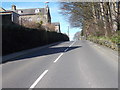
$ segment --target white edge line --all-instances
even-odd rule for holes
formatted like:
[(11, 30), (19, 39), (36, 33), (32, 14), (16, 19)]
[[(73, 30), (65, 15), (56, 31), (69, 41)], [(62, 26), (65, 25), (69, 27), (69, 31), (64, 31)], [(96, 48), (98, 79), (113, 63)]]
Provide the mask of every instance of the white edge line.
[(59, 59), (63, 54), (62, 52), (58, 57), (54, 62), (54, 63), (58, 61)]
[(32, 87), (33, 89), (44, 76), (48, 71), (49, 70), (45, 70), (38, 78), (35, 82), (31, 85), (29, 90), (31, 90)]

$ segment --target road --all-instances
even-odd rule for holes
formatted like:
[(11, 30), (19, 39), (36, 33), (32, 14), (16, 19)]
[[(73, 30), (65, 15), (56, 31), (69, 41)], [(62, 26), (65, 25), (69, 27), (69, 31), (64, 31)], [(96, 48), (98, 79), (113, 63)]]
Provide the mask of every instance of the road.
[(103, 47), (88, 41), (83, 40), (81, 41), (70, 41), (61, 43), (57, 45), (45, 48), (38, 50), (26, 55), (21, 56), (10, 61), (2, 64), (2, 87), (5, 88), (118, 88), (118, 59), (117, 52), (112, 50), (105, 47)]

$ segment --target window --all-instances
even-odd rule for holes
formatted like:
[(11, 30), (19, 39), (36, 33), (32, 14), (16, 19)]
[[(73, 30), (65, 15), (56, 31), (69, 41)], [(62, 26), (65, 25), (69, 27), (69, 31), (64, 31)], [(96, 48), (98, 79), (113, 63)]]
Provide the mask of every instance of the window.
[(24, 11), (18, 11), (19, 15), (20, 14)]
[(29, 18), (28, 21), (32, 21), (32, 18)]
[(40, 11), (41, 10), (37, 9), (36, 8), (35, 13), (39, 13)]
[(38, 23), (40, 20), (40, 18), (37, 18)]

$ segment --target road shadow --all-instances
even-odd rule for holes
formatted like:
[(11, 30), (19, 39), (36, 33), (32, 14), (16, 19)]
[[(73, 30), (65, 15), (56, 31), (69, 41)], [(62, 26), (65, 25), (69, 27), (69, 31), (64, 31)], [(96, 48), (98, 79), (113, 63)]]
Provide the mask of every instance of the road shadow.
[[(32, 53), (27, 54), (14, 58), (7, 61), (3, 61), (2, 63), (5, 63), (13, 61), (23, 60), (31, 58), (38, 57), (45, 55), (49, 55), (59, 53), (65, 52), (64, 53), (81, 47), (83, 46), (73, 46), (71, 47), (52, 47), (44, 48), (36, 51), (30, 52)], [(68, 49), (66, 52), (65, 50), (68, 48)]]

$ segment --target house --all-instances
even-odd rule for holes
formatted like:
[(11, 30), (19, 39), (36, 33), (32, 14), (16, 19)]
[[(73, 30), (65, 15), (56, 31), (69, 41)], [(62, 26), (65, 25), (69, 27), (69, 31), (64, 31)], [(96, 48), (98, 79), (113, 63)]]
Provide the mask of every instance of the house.
[(15, 5), (12, 5), (11, 10), (6, 10), (2, 8), (0, 10), (0, 15), (2, 15), (3, 19), (2, 21), (5, 23), (7, 22), (8, 23), (12, 21), (12, 22), (17, 23), (21, 25), (25, 26), (29, 25), (27, 26), (32, 26), (32, 24), (38, 23), (42, 24), (45, 28), (47, 31), (49, 27), (47, 26), (51, 26), (54, 27), (55, 30), (53, 31), (60, 32), (60, 24), (59, 22), (51, 23), (51, 17), (49, 7), (50, 6), (46, 5), (45, 8), (39, 8), (23, 9), (17, 9)]
[(61, 32), (60, 27), (60, 23), (59, 22), (55, 22), (50, 24), (54, 25), (55, 29), (56, 32), (60, 33)]
[(4, 8), (0, 7), (0, 12), (5, 11), (6, 11)]
[(14, 11), (14, 12), (19, 14), (19, 24), (21, 25), (25, 25), (23, 24), (31, 22), (38, 23), (42, 23), (44, 25), (47, 23), (51, 23), (51, 19), (50, 12), (48, 5), (44, 8), (38, 8), (24, 9), (17, 9), (15, 5), (12, 5), (12, 11)]
[(13, 22), (19, 24), (19, 14), (16, 13), (12, 11), (6, 11), (5, 9), (1, 8), (0, 9), (0, 17), (2, 17), (2, 23), (5, 24)]

